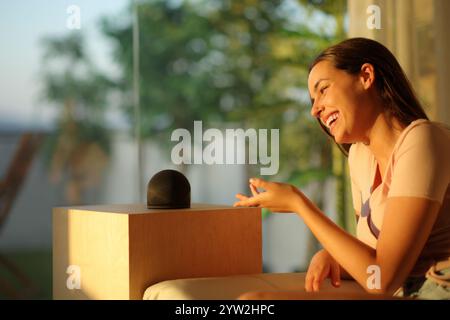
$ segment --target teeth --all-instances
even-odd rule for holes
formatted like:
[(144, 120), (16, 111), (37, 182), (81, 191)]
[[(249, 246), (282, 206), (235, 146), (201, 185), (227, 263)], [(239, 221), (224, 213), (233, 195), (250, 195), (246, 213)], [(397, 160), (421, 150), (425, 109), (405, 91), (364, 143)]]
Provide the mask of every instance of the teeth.
[(328, 128), (329, 128), (332, 121), (338, 118), (338, 112), (337, 112), (335, 113), (334, 113), (331, 115), (329, 117), (326, 121), (326, 124)]

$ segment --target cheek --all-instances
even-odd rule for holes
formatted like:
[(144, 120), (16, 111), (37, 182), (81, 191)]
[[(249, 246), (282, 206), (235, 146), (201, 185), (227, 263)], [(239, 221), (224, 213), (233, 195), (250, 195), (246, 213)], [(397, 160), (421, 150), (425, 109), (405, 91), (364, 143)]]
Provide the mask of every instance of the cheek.
[(323, 97), (322, 102), (325, 106), (333, 108), (337, 108), (339, 109), (343, 102), (343, 98), (338, 90), (332, 89), (334, 90), (328, 90), (325, 96)]
[(350, 90), (355, 88), (349, 88), (345, 89), (343, 88), (339, 95), (336, 95), (337, 108), (344, 114), (346, 122), (352, 123), (357, 122), (357, 118), (360, 116), (361, 108), (361, 100), (356, 93), (355, 95), (350, 91), (344, 91), (346, 90)]
[(358, 112), (354, 105), (349, 104), (345, 110), (343, 110), (343, 112), (344, 116), (343, 116), (345, 124), (348, 130), (351, 131), (358, 130), (361, 123), (361, 122), (358, 117)]

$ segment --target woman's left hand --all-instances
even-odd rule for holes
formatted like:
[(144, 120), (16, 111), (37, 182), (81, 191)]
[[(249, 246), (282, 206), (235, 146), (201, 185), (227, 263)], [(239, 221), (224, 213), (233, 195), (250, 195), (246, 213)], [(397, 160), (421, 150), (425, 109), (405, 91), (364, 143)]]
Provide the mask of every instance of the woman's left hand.
[[(250, 189), (253, 195), (251, 198), (241, 194), (235, 195), (240, 201), (235, 202), (234, 206), (264, 207), (274, 212), (299, 212), (300, 205), (302, 204), (306, 197), (294, 186), (286, 183), (270, 182), (256, 178), (252, 178), (250, 181)], [(261, 193), (257, 190), (258, 188), (266, 190)]]

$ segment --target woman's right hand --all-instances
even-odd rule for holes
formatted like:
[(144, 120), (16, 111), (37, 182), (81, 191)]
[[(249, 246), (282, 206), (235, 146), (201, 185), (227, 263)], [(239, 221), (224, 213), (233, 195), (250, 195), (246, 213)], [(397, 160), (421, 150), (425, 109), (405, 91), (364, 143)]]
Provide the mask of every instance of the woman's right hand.
[(322, 249), (314, 255), (311, 261), (306, 275), (305, 282), (305, 290), (308, 292), (319, 292), (321, 284), (326, 278), (330, 278), (331, 282), (334, 287), (340, 287), (340, 266), (331, 256), (326, 250)]

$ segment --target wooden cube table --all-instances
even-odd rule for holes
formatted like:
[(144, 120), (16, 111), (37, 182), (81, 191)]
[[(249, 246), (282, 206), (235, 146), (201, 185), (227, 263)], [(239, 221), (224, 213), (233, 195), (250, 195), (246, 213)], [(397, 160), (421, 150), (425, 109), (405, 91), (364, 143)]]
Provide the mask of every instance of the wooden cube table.
[(262, 273), (262, 241), (261, 210), (257, 208), (235, 208), (226, 206), (195, 204), (189, 209), (147, 209), (144, 204), (128, 204), (126, 205), (107, 205), (53, 208), (53, 298), (58, 299), (142, 299), (146, 287), (165, 280), (201, 277), (214, 277), (245, 274)]

